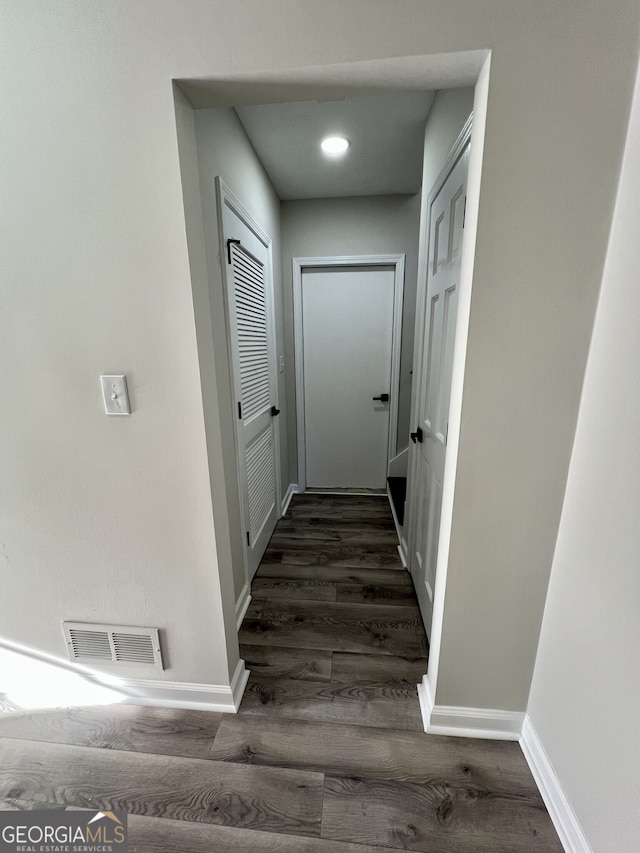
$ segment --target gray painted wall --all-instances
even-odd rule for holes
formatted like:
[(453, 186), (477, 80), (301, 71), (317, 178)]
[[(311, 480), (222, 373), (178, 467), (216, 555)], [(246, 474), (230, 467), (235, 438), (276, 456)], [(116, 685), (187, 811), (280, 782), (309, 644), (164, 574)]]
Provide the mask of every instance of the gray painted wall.
[[(229, 477), (229, 464), (222, 451), (224, 418), (228, 417), (223, 404), (228, 378), (217, 365), (214, 353), (220, 342), (214, 342), (212, 304), (207, 257), (207, 242), (203, 226), (203, 215), (194, 112), (178, 88), (174, 88), (174, 96), (178, 149), (188, 250), (194, 322), (199, 366), (199, 375), (204, 425), (208, 486), (209, 504), (206, 517), (216, 514), (217, 526), (210, 545), (215, 568), (205, 573), (205, 579), (219, 584), (218, 597), (222, 616), (214, 621), (215, 611), (206, 615), (215, 626), (218, 637), (215, 646), (221, 659), (223, 651), (227, 657), (226, 675), (221, 684), (230, 683), (239, 659), (239, 650), (236, 617), (238, 570), (234, 571), (234, 551), (237, 561), (238, 547), (232, 532), (237, 529), (233, 491), (227, 496), (226, 481)], [(198, 588), (188, 572), (173, 572), (172, 576), (185, 587)], [(190, 633), (187, 649), (191, 646), (195, 623), (184, 625)], [(167, 633), (162, 638), (165, 644), (170, 638)], [(219, 635), (224, 627), (224, 643)], [(217, 605), (215, 596), (209, 606)], [(171, 667), (175, 667), (175, 661), (169, 661)]]
[[(600, 152), (588, 154), (580, 180), (574, 156), (566, 150), (560, 129), (572, 108), (558, 90), (558, 76), (542, 62), (535, 74), (551, 74), (545, 87), (547, 113), (535, 131), (529, 76), (524, 84), (521, 61), (514, 63), (512, 78), (503, 77), (504, 65), (492, 54), (463, 392), (462, 411), (435, 700), (437, 705), (523, 712), (526, 707), (561, 509), (596, 301), (601, 279), (619, 164), (609, 170)], [(570, 88), (577, 98), (586, 85), (600, 89), (586, 63), (581, 72), (587, 76), (580, 84), (576, 64), (569, 64)], [(637, 18), (626, 20), (634, 35), (632, 73), (625, 86), (625, 104), (629, 106), (637, 56)], [(579, 54), (588, 38), (582, 20), (570, 38)], [(506, 95), (513, 97), (511, 114), (495, 119), (498, 102)], [(538, 151), (524, 162), (522, 155), (533, 135), (541, 134)], [(602, 32), (596, 42), (598, 56), (608, 49)], [(621, 139), (610, 142), (620, 157)]]
[(640, 295), (638, 286), (640, 215), (637, 190), (640, 180), (640, 91), (637, 87), (586, 376), (528, 710), (529, 716), (595, 853), (636, 853), (640, 834), (640, 812), (638, 808), (638, 746), (640, 739), (638, 656), (640, 649), (640, 425), (640, 386), (638, 382)]
[[(220, 264), (215, 178), (219, 176), (272, 241), (276, 330), (276, 344), (279, 352), (284, 351), (283, 297), (280, 227), (280, 202), (233, 108), (195, 111), (195, 122), (203, 217), (203, 226), (207, 257), (210, 313), (218, 394), (226, 404), (220, 406), (223, 448), (224, 488), (221, 498), (228, 521), (232, 550), (231, 554), (236, 600), (241, 593), (245, 580), (241, 521), (237, 471), (235, 461), (235, 404), (229, 379), (228, 348), (222, 274)], [(281, 480), (285, 491), (290, 481), (287, 447), (287, 411), (285, 375), (279, 373), (280, 438)]]
[[(404, 253), (406, 257), (398, 430), (398, 446), (401, 450), (408, 442), (413, 336), (417, 267), (420, 196), (382, 196), (370, 197), (287, 201), (282, 203), (282, 244), (286, 326), (287, 396), (290, 402), (288, 432), (291, 437), (296, 436), (295, 388), (292, 277), (292, 257), (367, 254)], [(297, 442), (292, 440), (289, 447), (289, 468), (295, 483), (297, 468)]]
[(428, 197), (436, 181), (453, 146), (473, 109), (474, 92), (473, 88), (466, 88), (449, 89), (438, 91), (426, 122), (424, 147), (423, 176), (422, 214), (425, 224), (428, 214)]

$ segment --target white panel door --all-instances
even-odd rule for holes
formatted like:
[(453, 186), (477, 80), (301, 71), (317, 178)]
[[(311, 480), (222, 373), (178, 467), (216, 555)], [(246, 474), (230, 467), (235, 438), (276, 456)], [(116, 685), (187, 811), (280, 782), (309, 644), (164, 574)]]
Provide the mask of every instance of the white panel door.
[(337, 267), (302, 270), (302, 303), (304, 414), (306, 454), (306, 484), (313, 488), (359, 488), (382, 489), (386, 486), (389, 428), (389, 402), (373, 398), (390, 394), (395, 274), (393, 268)]
[(237, 451), (248, 571), (250, 580), (259, 564), (279, 517), (279, 494), (277, 416), (277, 388), (270, 252), (270, 245), (264, 235), (254, 230), (228, 204), (223, 204), (223, 226), (230, 342), (237, 425)]
[(443, 480), (447, 439), (451, 382), (456, 323), (462, 237), (463, 233), (469, 148), (468, 143), (431, 204), (427, 288), (425, 306), (424, 333), (417, 408), (418, 419), (417, 430), (413, 433), (410, 538), (410, 567), (427, 632), (430, 637), (440, 525)]

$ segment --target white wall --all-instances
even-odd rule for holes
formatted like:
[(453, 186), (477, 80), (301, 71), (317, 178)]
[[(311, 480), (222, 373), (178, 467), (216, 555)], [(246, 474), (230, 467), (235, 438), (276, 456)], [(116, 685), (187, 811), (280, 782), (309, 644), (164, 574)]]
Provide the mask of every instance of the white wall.
[(637, 189), (640, 183), (640, 91), (637, 87), (586, 376), (528, 711), (536, 730), (595, 853), (636, 853), (640, 836), (640, 778), (638, 770), (640, 735), (638, 658), (640, 653), (640, 472), (640, 337), (639, 333), (640, 211)]
[[(440, 672), (447, 704), (524, 709), (560, 511), (637, 59), (638, 7), (636, 0), (619, 0), (614, 7), (596, 0), (499, 0), (407, 2), (256, 0), (139, 0), (132, 4), (97, 0), (4, 0), (0, 7), (2, 69), (0, 149), (3, 189), (0, 195), (2, 279), (0, 466), (1, 474), (0, 634), (58, 653), (62, 648), (60, 622), (64, 617), (153, 624), (166, 630), (172, 679), (223, 684), (234, 652), (222, 623), (229, 620), (229, 578), (218, 570), (218, 540), (226, 536), (224, 513), (211, 514), (219, 495), (211, 488), (207, 434), (199, 369), (192, 276), (200, 268), (189, 255), (180, 170), (172, 79), (213, 78), (222, 93), (230, 80), (325, 80), (338, 86), (357, 75), (368, 85), (468, 85), (477, 57), (457, 57), (456, 51), (491, 49), (492, 60), (462, 426)], [(97, 376), (116, 369), (129, 373), (135, 410), (131, 419), (107, 419), (102, 411)]]
[[(232, 550), (231, 554), (236, 601), (240, 596), (246, 579), (243, 558), (243, 537), (244, 526), (241, 522), (237, 470), (235, 462), (235, 404), (229, 379), (229, 368), (216, 201), (215, 178), (219, 175), (272, 241), (276, 330), (276, 342), (279, 353), (284, 353), (282, 270), (280, 231), (280, 202), (234, 110), (230, 108), (200, 110), (194, 113), (208, 274), (208, 286), (213, 349), (218, 393), (226, 404), (221, 406), (223, 479), (212, 478), (213, 489), (220, 487), (220, 510), (227, 514)], [(280, 441), (281, 481), (285, 487), (290, 483), (287, 447), (287, 405), (285, 375), (279, 373)]]
[[(413, 349), (413, 323), (416, 287), (420, 195), (410, 196), (381, 196), (306, 200), (282, 202), (283, 260), (288, 375), (287, 397), (291, 401), (289, 411), (289, 436), (296, 436), (294, 351), (293, 328), (292, 257), (367, 254), (402, 253), (406, 255), (398, 428), (398, 448), (403, 449), (408, 441), (411, 376)], [(297, 468), (297, 443), (292, 439), (289, 448), (289, 467), (295, 479)]]

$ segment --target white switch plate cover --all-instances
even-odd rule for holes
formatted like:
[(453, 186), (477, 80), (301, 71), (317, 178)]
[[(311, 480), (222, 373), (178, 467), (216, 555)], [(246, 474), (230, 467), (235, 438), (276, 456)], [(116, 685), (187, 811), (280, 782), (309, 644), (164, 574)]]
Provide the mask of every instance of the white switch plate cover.
[(279, 364), (279, 373), (283, 373), (285, 369), (285, 360), (284, 355), (280, 355)]
[(130, 406), (125, 375), (104, 375), (100, 376), (106, 415), (130, 415)]

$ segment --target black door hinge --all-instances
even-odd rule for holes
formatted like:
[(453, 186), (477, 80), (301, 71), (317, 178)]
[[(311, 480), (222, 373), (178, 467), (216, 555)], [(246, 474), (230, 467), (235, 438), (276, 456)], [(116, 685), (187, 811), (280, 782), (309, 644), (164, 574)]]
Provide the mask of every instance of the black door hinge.
[(241, 240), (231, 238), (226, 240), (227, 250), (228, 264), (232, 264), (231, 249), (231, 244), (241, 245)]
[(239, 402), (237, 403), (238, 411), (238, 417), (241, 421), (242, 419), (242, 409), (241, 402)]
[(247, 546), (250, 546), (250, 533), (248, 530), (246, 533)]

